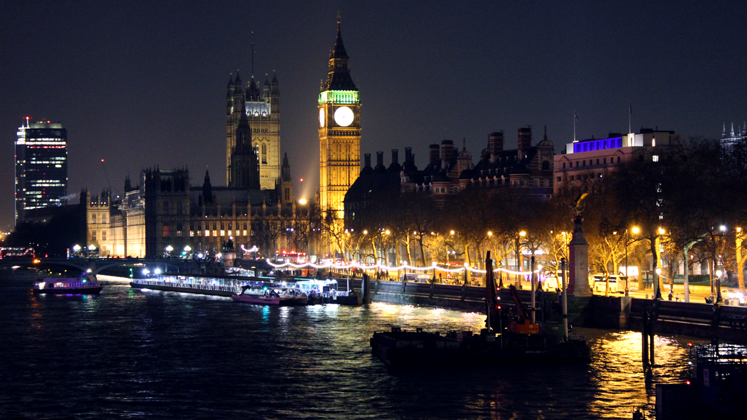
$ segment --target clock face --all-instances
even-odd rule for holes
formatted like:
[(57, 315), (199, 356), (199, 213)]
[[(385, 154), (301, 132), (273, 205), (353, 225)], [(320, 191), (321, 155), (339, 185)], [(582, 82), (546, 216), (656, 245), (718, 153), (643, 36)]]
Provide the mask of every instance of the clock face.
[(325, 123), (325, 112), (323, 108), (321, 108), (319, 112), (319, 121), (320, 127), (324, 127)]
[(334, 114), (334, 118), (337, 125), (345, 127), (351, 125), (354, 119), (354, 114), (352, 110), (348, 107), (341, 107), (337, 108)]

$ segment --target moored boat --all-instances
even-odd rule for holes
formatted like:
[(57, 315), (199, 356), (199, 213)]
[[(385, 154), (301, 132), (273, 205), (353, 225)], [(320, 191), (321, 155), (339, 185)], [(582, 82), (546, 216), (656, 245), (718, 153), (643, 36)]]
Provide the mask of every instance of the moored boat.
[(515, 303), (516, 316), (502, 312), (493, 275), (492, 262), (488, 251), (486, 261), (486, 328), (481, 330), (479, 335), (470, 331), (458, 332), (453, 331), (445, 334), (424, 332), (420, 327), (414, 332), (405, 331), (397, 327), (393, 327), (391, 332), (374, 333), (370, 341), (371, 352), (389, 366), (404, 368), (417, 366), (454, 365), (469, 363), (482, 366), (500, 363), (513, 363), (522, 361), (568, 363), (578, 362), (587, 363), (591, 361), (591, 348), (585, 340), (569, 336), (565, 324), (545, 322), (541, 323), (535, 321), (519, 298), (514, 286), (510, 286)]
[(279, 286), (264, 286), (243, 286), (240, 294), (234, 294), (230, 297), (236, 302), (265, 305), (293, 306), (308, 305), (308, 296), (298, 288)]
[(97, 281), (96, 276), (92, 274), (84, 274), (79, 277), (73, 278), (48, 278), (35, 282), (33, 288), (33, 293), (60, 294), (99, 294), (103, 288)]

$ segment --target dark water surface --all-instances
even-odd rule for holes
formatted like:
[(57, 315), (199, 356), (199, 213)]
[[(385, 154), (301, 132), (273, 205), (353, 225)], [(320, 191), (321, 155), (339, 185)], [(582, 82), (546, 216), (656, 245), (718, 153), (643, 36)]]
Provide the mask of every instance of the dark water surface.
[[(314, 418), (335, 419), (475, 419), (630, 418), (636, 407), (654, 401), (641, 376), (640, 333), (580, 330), (591, 341), (595, 357), (591, 365), (557, 366), (522, 364), (486, 369), (457, 369), (393, 373), (370, 354), (369, 339), (374, 331), (384, 331), (395, 325), (410, 329), (421, 327), (428, 331), (478, 330), (485, 324), (482, 314), (375, 303), (366, 307), (344, 307), (333, 305), (276, 308), (234, 303), (230, 299), (165, 292), (137, 292), (124, 285), (107, 285), (99, 297), (32, 295), (29, 282), (0, 278), (0, 418), (69, 419), (145, 418), (154, 419)], [(673, 338), (657, 337), (657, 382), (678, 382), (685, 373), (687, 361), (685, 342)]]

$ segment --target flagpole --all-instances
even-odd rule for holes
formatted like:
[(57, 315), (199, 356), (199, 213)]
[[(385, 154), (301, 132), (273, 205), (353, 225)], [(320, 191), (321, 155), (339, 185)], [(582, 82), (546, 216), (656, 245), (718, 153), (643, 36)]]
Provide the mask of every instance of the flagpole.
[(629, 133), (632, 133), (632, 105), (633, 104), (629, 103)]
[(573, 141), (575, 144), (576, 140), (576, 125), (577, 117), (576, 110), (574, 110), (573, 127)]

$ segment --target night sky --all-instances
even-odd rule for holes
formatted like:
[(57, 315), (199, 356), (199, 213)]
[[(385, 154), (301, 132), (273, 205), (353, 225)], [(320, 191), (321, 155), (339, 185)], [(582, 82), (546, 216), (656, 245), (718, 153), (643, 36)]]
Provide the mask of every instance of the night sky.
[(536, 144), (545, 126), (557, 153), (573, 138), (573, 112), (578, 112), (578, 138), (602, 137), (611, 132), (628, 132), (628, 104), (632, 102), (634, 130), (645, 127), (674, 130), (686, 136), (720, 137), (722, 124), (747, 121), (747, 2), (687, 1), (526, 1), (522, 2), (476, 1), (74, 1), (4, 1), (0, 1), (0, 135), (5, 151), (0, 168), (0, 227), (10, 230), (13, 222), (13, 143), (23, 119), (60, 121), (68, 129), (69, 193), (76, 193), (85, 187), (97, 192), (110, 185), (115, 193), (121, 193), (126, 174), (135, 180), (141, 169), (157, 165), (164, 169), (188, 166), (194, 184), (201, 184), (206, 168), (210, 170), (213, 185), (225, 185), (225, 89), (230, 75), (240, 69), (243, 82), (251, 76), (251, 42), (256, 42), (254, 73), (261, 80), (276, 71), (281, 93), (281, 139), (283, 151), (288, 153), (298, 196), (312, 196), (318, 184), (317, 99), (321, 80), (326, 77), (328, 53), (334, 42), (338, 9), (342, 15), (342, 34), (362, 103), (362, 153), (384, 151), (388, 166), (392, 148), (412, 147), (419, 168), (426, 164), (428, 144), (451, 138), (461, 148), (463, 138), (476, 160), (492, 131), (505, 130), (508, 148), (515, 147), (518, 127), (532, 125)]

